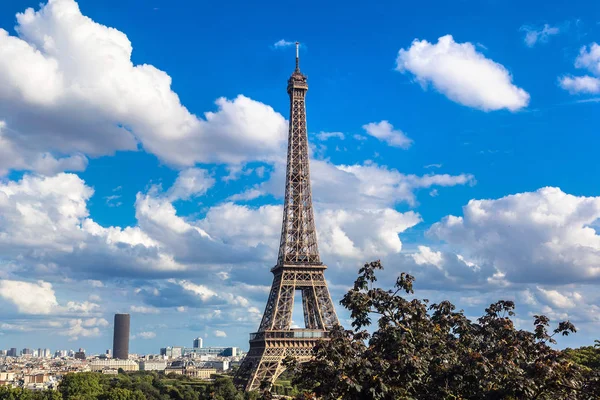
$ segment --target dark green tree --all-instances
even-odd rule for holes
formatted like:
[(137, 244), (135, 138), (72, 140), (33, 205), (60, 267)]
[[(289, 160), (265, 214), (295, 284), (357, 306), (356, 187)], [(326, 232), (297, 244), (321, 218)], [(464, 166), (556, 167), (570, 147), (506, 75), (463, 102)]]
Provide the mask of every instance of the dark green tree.
[(63, 400), (97, 400), (102, 393), (103, 395), (104, 389), (101, 383), (101, 379), (102, 375), (98, 373), (85, 372), (83, 373), (69, 373), (64, 376), (59, 385), (58, 389), (62, 396)]
[(232, 379), (225, 377), (217, 377), (213, 383), (212, 387), (209, 389), (210, 393), (210, 399), (221, 400), (244, 400), (244, 394), (237, 389), (233, 384)]
[(568, 348), (564, 350), (565, 354), (572, 360), (576, 363), (592, 370), (600, 370), (600, 341), (596, 340), (594, 346), (586, 346), (575, 349)]
[[(314, 350), (314, 360), (300, 365), (293, 360), (285, 361), (295, 375), (293, 383), (322, 399), (401, 399), (422, 400), (445, 399), (554, 399), (581, 399), (600, 398), (596, 378), (574, 363), (562, 352), (550, 347), (555, 335), (568, 335), (576, 330), (570, 322), (561, 322), (552, 332), (548, 332), (549, 320), (544, 316), (534, 316), (534, 332), (516, 329), (512, 321), (515, 305), (510, 301), (500, 301), (489, 306), (482, 317), (474, 323), (447, 301), (430, 305), (428, 301), (412, 298), (414, 277), (404, 273), (397, 279), (393, 289), (387, 290), (375, 287), (376, 271), (382, 268), (380, 261), (365, 264), (353, 286), (340, 303), (351, 312), (353, 330), (345, 330), (339, 326), (331, 331), (331, 340), (319, 343)], [(377, 318), (377, 326), (372, 334), (365, 330), (373, 323), (372, 318)]]
[(0, 400), (33, 400), (32, 392), (24, 389), (18, 388), (14, 388), (7, 386), (0, 386)]

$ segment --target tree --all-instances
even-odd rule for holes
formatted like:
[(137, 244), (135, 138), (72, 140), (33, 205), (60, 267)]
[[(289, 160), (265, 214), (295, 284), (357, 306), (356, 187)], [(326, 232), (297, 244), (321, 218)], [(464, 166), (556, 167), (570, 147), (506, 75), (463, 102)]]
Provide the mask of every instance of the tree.
[(13, 388), (9, 386), (0, 386), (0, 400), (33, 400), (32, 392), (21, 388)]
[[(414, 277), (402, 272), (391, 291), (375, 287), (376, 271), (382, 269), (381, 263), (377, 261), (366, 264), (361, 269), (353, 287), (344, 297), (341, 304), (350, 311), (354, 330), (345, 330), (338, 325), (330, 333), (330, 340), (320, 342), (313, 351), (314, 359), (301, 365), (288, 358), (285, 363), (295, 375), (293, 383), (323, 399), (413, 399), (417, 400), (450, 399), (580, 399), (597, 398), (600, 394), (596, 377), (589, 374), (561, 352), (550, 347), (555, 335), (567, 335), (576, 331), (570, 322), (561, 322), (552, 333), (548, 333), (549, 319), (542, 315), (534, 317), (534, 331), (516, 330), (512, 321), (515, 305), (510, 301), (498, 301), (487, 308), (484, 315), (474, 323), (447, 301), (430, 305), (428, 300), (410, 299), (403, 296), (413, 294)], [(372, 334), (365, 329), (371, 325), (373, 316), (377, 318), (377, 326)]]
[(244, 398), (243, 393), (239, 392), (233, 384), (232, 379), (225, 377), (217, 377), (210, 389), (210, 399), (223, 400), (243, 400)]
[(103, 394), (103, 387), (100, 380), (102, 374), (87, 372), (81, 373), (69, 373), (64, 376), (58, 387), (59, 392), (62, 394), (63, 400), (97, 400), (100, 395)]
[(132, 398), (132, 393), (131, 391), (127, 389), (117, 388), (112, 388), (104, 395), (102, 397), (103, 400), (131, 400)]
[(33, 400), (62, 400), (62, 396), (61, 395), (58, 391), (52, 390), (43, 390), (45, 391), (34, 392), (33, 396)]
[(566, 355), (572, 360), (578, 364), (593, 370), (600, 370), (600, 341), (596, 340), (594, 346), (586, 346), (575, 349), (571, 349), (569, 348), (565, 349)]

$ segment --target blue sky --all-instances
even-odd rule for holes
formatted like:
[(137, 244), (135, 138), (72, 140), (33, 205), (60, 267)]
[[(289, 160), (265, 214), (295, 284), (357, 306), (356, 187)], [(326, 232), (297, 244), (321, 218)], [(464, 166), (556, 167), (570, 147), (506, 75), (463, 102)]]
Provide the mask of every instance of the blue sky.
[[(545, 313), (555, 321), (571, 319), (581, 332), (560, 342), (561, 347), (593, 343), (600, 321), (598, 285), (600, 194), (593, 180), (600, 172), (597, 156), (600, 95), (600, 5), (589, 1), (565, 2), (434, 1), (426, 4), (323, 2), (286, 3), (125, 1), (56, 0), (40, 5), (38, 1), (7, 0), (0, 5), (0, 105), (0, 309), (0, 347), (86, 348), (93, 353), (111, 347), (112, 313), (132, 313), (132, 352), (149, 353), (168, 345), (190, 345), (193, 337), (203, 336), (205, 345), (247, 346), (247, 334), (257, 328), (271, 280), (269, 270), (276, 259), (281, 219), (288, 105), (285, 85), (294, 65), (293, 41), (301, 41), (301, 70), (308, 75), (307, 115), (312, 154), (311, 169), (320, 247), (335, 303), (343, 296), (360, 264), (380, 257), (386, 268), (381, 284), (391, 284), (398, 273), (405, 270), (417, 276), (417, 296), (434, 300), (449, 299), (475, 317), (493, 300), (515, 299), (519, 326), (530, 329), (532, 314)], [(338, 307), (343, 322), (348, 316)]]

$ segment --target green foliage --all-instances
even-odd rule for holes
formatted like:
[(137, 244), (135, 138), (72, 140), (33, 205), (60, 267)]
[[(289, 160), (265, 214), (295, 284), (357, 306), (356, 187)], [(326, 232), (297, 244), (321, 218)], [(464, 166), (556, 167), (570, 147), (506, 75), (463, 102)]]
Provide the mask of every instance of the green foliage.
[(20, 388), (13, 388), (6, 386), (0, 386), (0, 400), (61, 400), (62, 396), (58, 392), (50, 390), (42, 391), (32, 391)]
[(64, 400), (97, 400), (102, 393), (103, 395), (103, 388), (100, 382), (101, 374), (87, 372), (83, 373), (69, 374), (65, 375), (59, 385), (58, 389)]
[[(312, 394), (324, 399), (408, 399), (415, 400), (448, 399), (583, 399), (600, 398), (599, 375), (577, 365), (565, 354), (550, 347), (555, 335), (567, 335), (576, 331), (570, 322), (561, 322), (550, 334), (548, 330), (549, 320), (544, 316), (534, 316), (534, 331), (517, 330), (512, 321), (515, 305), (510, 301), (499, 301), (489, 306), (482, 317), (473, 323), (448, 301), (430, 305), (428, 300), (412, 299), (414, 278), (404, 272), (397, 280), (392, 291), (374, 287), (377, 270), (382, 269), (380, 261), (364, 264), (353, 287), (344, 297), (341, 304), (350, 311), (354, 330), (345, 330), (339, 326), (332, 329), (330, 341), (321, 341), (314, 350), (314, 360), (299, 365), (292, 359), (286, 360), (287, 367), (296, 375), (292, 382), (310, 393), (295, 398), (311, 398)], [(377, 327), (371, 334), (365, 329), (371, 325), (373, 316), (377, 318)]]
[(596, 340), (595, 346), (589, 346), (581, 347), (576, 349), (572, 349), (568, 348), (564, 350), (565, 354), (574, 362), (580, 365), (593, 370), (600, 370), (600, 341)]
[(217, 377), (213, 383), (196, 380), (180, 375), (171, 375), (167, 376), (153, 372), (136, 372), (134, 373), (125, 373), (114, 376), (97, 373), (71, 373), (64, 376), (57, 391), (38, 392), (17, 388), (0, 387), (0, 400), (161, 400), (256, 400), (260, 398), (254, 393), (245, 394), (237, 390), (233, 384), (230, 377), (224, 376)]

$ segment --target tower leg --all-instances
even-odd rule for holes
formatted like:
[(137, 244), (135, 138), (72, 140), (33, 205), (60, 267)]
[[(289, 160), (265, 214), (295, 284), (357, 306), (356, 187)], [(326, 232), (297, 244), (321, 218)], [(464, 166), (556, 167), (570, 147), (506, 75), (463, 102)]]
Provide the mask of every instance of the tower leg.
[[(238, 388), (248, 391), (259, 390), (263, 381), (270, 387), (285, 369), (282, 361), (289, 356), (293, 357), (299, 362), (304, 362), (312, 359), (312, 350), (317, 342), (323, 338), (313, 337), (308, 338), (292, 339), (269, 339), (252, 341), (250, 349), (234, 378), (234, 383)], [(275, 336), (280, 336), (281, 331), (270, 331), (277, 334)]]

